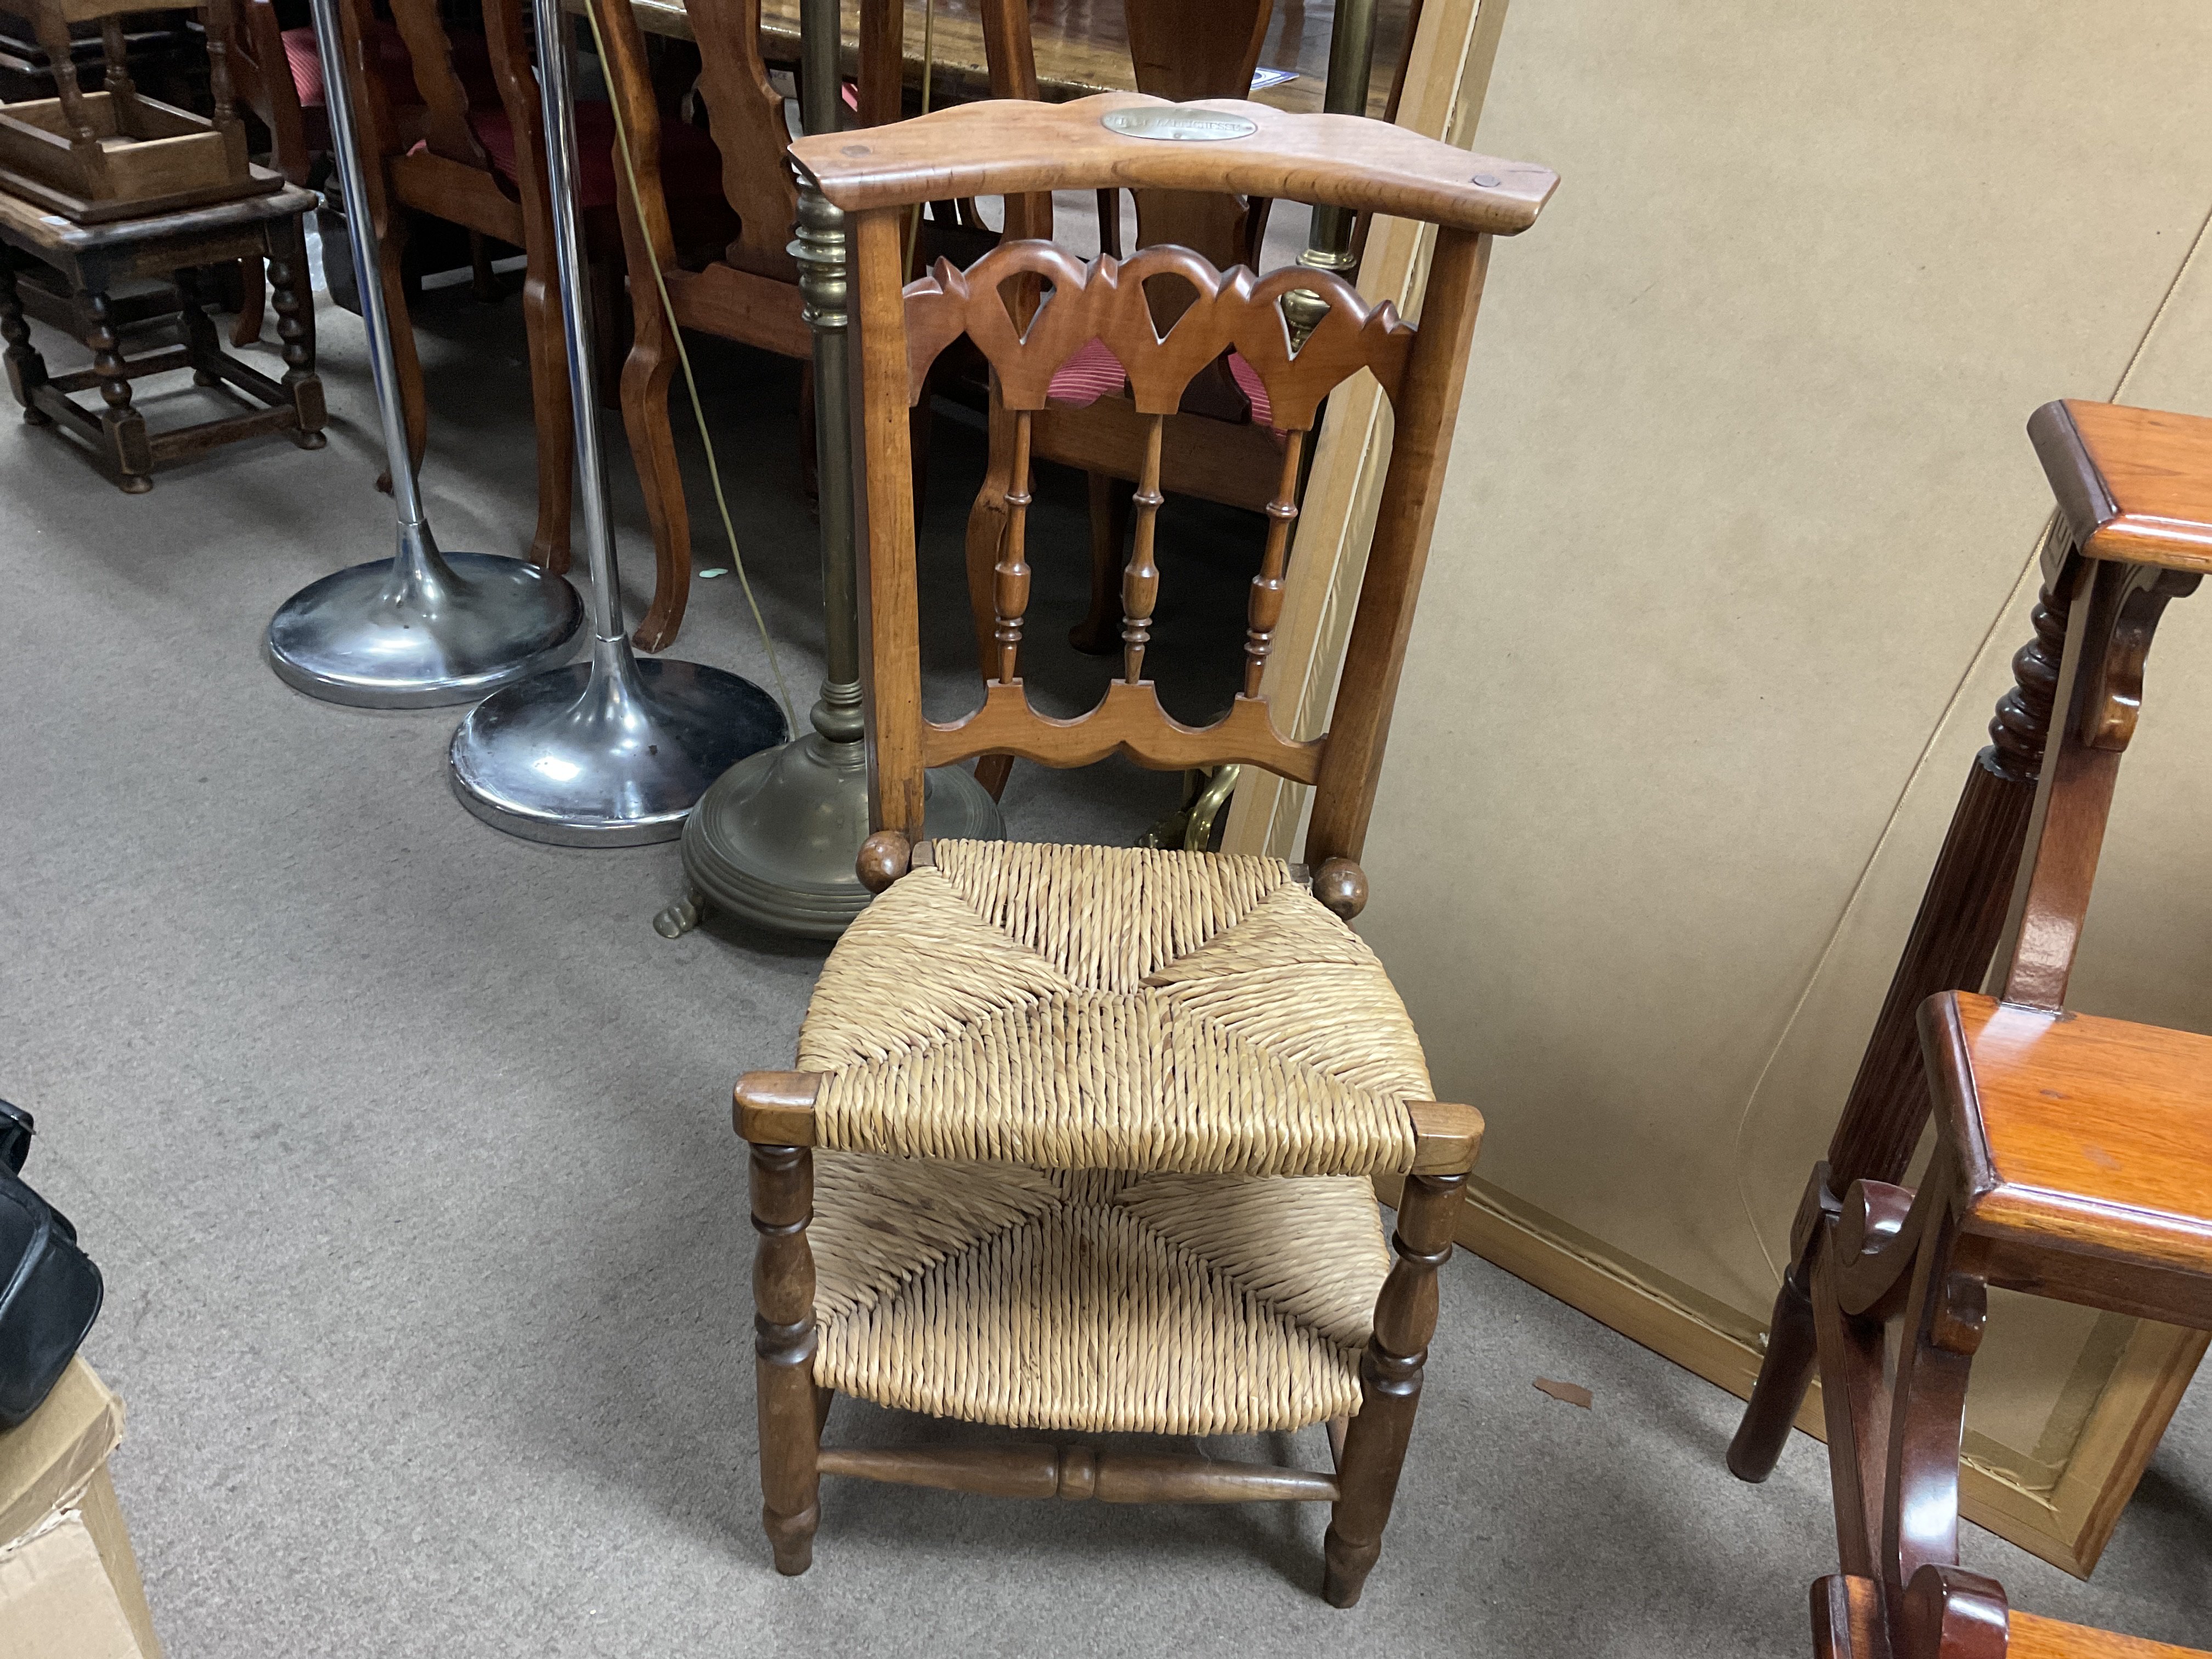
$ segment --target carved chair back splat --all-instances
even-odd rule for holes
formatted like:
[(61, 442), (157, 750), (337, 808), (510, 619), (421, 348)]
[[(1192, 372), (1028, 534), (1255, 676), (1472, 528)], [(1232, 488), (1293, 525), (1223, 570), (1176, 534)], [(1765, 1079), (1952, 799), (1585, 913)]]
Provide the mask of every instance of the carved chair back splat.
[[(1057, 402), (1033, 422), (1029, 457), (1081, 468), (1088, 477), (1092, 588), (1086, 614), (1068, 633), (1077, 650), (1106, 656), (1116, 649), (1121, 623), (1120, 573), (1151, 434), (1121, 396), (1110, 394), (1085, 403)], [(1281, 429), (1261, 419), (1223, 356), (1194, 377), (1166, 437), (1164, 472), (1153, 489), (1265, 512), (1280, 497)], [(1176, 101), (1244, 97), (1273, 15), (1273, 0), (1232, 0), (1194, 16), (1169, 0), (1128, 0), (1124, 10), (1138, 91)], [(1271, 201), (1223, 191), (1135, 191), (1136, 247), (1186, 246), (1220, 269), (1241, 263), (1257, 268)], [(979, 654), (988, 677), (992, 650), (984, 598), (1006, 524), (1012, 437), (1008, 414), (994, 400), (990, 411), (992, 465), (971, 511), (968, 533), (969, 574), (975, 594)], [(1039, 94), (1027, 6), (1019, 0), (985, 0), (985, 47), (994, 97), (1035, 101)], [(1006, 234), (1012, 238), (1051, 236), (1054, 210), (1049, 195), (1009, 199)], [(1121, 256), (1121, 188), (1098, 191), (1100, 244), (1108, 253)], [(976, 774), (994, 795), (1003, 790), (1012, 757), (994, 755), (980, 761)], [(1154, 317), (1163, 325), (1174, 320), (1173, 299), (1155, 295)]]
[[(1492, 235), (1530, 223), (1554, 181), (1543, 169), (1516, 169), (1510, 189), (1473, 185), (1477, 164), (1442, 163), (1424, 140), (1351, 117), (1323, 134), (1255, 105), (1220, 103), (1261, 123), (1252, 137), (1227, 143), (1175, 145), (1116, 135), (1100, 124), (1109, 111), (1159, 100), (1111, 94), (1060, 107), (973, 106), (908, 124), (879, 145), (807, 140), (793, 149), (830, 198), (854, 213), (862, 446), (866, 657), (877, 828), (920, 839), (927, 769), (994, 751), (1072, 767), (1120, 752), (1156, 769), (1243, 762), (1316, 787), (1307, 856), (1316, 866), (1359, 856), (1429, 541)], [(945, 265), (905, 288), (898, 213), (915, 200), (1042, 188), (1178, 187), (1194, 177), (1253, 196), (1294, 190), (1419, 214), (1442, 223), (1419, 332), (1337, 278), (1298, 267), (1257, 279), (1241, 269), (1224, 274), (1186, 250), (1161, 248), (1085, 265), (1050, 243), (1006, 243), (965, 273)], [(1221, 722), (1197, 730), (1168, 717), (1143, 672), (1161, 575), (1152, 556), (1163, 430), (1192, 377), (1234, 346), (1261, 376), (1287, 437), (1263, 563), (1250, 593), (1243, 688)], [(1061, 363), (1092, 339), (1103, 341), (1128, 374), (1136, 412), (1150, 428), (1123, 584), (1122, 673), (1090, 714), (1054, 720), (1030, 708), (1018, 674), (1029, 592), (1027, 433)], [(948, 726), (921, 714), (915, 544), (905, 416), (938, 354), (963, 332), (992, 362), (1015, 434), (1007, 527), (993, 573), (993, 673), (979, 711)], [(1281, 734), (1257, 688), (1282, 600), (1299, 453), (1327, 392), (1362, 368), (1376, 374), (1394, 404), (1395, 441), (1329, 733), (1297, 741)], [(1143, 284), (1164, 272), (1182, 277), (1196, 296), (1164, 335), (1156, 330)], [(1294, 356), (1280, 301), (1298, 289), (1325, 301), (1328, 313)], [(1000, 290), (1050, 284), (1032, 319), (1018, 330)], [(1431, 175), (1416, 205), (1393, 167), (1411, 158)], [(927, 155), (912, 149), (924, 131), (940, 135)]]

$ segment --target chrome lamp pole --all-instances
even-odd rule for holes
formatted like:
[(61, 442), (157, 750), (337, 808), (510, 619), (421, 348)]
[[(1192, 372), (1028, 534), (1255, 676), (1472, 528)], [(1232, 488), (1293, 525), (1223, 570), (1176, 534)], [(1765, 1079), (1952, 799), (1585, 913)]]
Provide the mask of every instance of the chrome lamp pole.
[(264, 644), (270, 665), (285, 683), (314, 697), (351, 706), (390, 708), (471, 703), (556, 660), (570, 648), (583, 617), (580, 598), (567, 581), (521, 560), (470, 552), (441, 554), (426, 517), (408, 449), (387, 311), (344, 64), (344, 40), (333, 0), (311, 0), (313, 22), (325, 70), (325, 99), (392, 485), (398, 548), (393, 558), (356, 566), (320, 579), (287, 600), (270, 623)]
[[(800, 174), (797, 226), (790, 252), (799, 267), (803, 313), (812, 332), (820, 534), (824, 588), (825, 674), (805, 734), (741, 763), (710, 787), (685, 826), (681, 844), (688, 893), (654, 916), (655, 929), (672, 939), (690, 930), (710, 905), (779, 933), (818, 938), (836, 937), (871, 900), (854, 866), (870, 828), (858, 606), (848, 337), (848, 245), (845, 216)], [(809, 134), (836, 131), (841, 112), (839, 0), (801, 0), (801, 116)], [(1003, 839), (1004, 827), (996, 803), (968, 770), (945, 766), (927, 775), (925, 807), (928, 833), (942, 838)]]
[(591, 659), (523, 679), (485, 700), (460, 723), (448, 753), (453, 787), (465, 807), (495, 827), (526, 839), (568, 846), (619, 847), (673, 840), (706, 786), (740, 758), (784, 739), (787, 726), (774, 700), (754, 683), (688, 660), (636, 659), (628, 637), (597, 422), (592, 345), (575, 184), (579, 164), (564, 9), (557, 0), (538, 0), (533, 10), (568, 370), (574, 410), (578, 499), (594, 589)]

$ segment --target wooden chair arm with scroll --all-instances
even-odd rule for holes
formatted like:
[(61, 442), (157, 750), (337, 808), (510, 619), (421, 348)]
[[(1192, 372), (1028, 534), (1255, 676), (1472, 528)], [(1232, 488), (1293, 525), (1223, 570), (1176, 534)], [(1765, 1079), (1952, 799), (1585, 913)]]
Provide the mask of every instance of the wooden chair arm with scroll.
[[(2162, 610), (2212, 569), (2212, 420), (2071, 402), (2039, 410), (2028, 428), (2058, 500), (2060, 532), (2046, 545), (2045, 608), (2068, 618), (2045, 709), (2052, 734), (2019, 848), (2001, 848), (2000, 864), (2024, 862), (2002, 996), (1941, 988), (1916, 1011), (1926, 1103), (1917, 1117), (1877, 1126), (1894, 1148), (1888, 1164), (1817, 1169), (1798, 1223), (1794, 1286), (1732, 1455), (1741, 1474), (1763, 1474), (1816, 1363), (1822, 1380), (1842, 1574), (1815, 1595), (1821, 1652), (1877, 1659), (1984, 1658), (2008, 1652), (2002, 1591), (1957, 1569), (1958, 1480), (1966, 1387), (1991, 1285), (2199, 1330), (2212, 1330), (2212, 1037), (2074, 1013), (2063, 1007), (2121, 761), (2140, 714), (2146, 656)], [(2134, 1651), (2090, 1632), (2075, 1646), (2038, 1644), (2063, 1627), (2023, 1620), (2020, 1653)], [(1932, 1107), (1937, 1150), (1917, 1189), (1900, 1185), (1911, 1139)]]
[(2015, 1612), (2009, 1607), (2002, 1586), (1990, 1578), (1958, 1568), (1928, 1565), (1918, 1571), (1906, 1591), (1907, 1611), (1901, 1645), (1890, 1640), (1879, 1586), (1870, 1580), (1836, 1575), (1815, 1582), (1812, 1599), (1815, 1659), (2207, 1659), (2200, 1651)]
[[(737, 1125), (751, 1145), (763, 1515), (781, 1571), (808, 1566), (824, 1473), (1013, 1496), (1193, 1502), (1329, 1501), (1324, 1595), (1351, 1606), (1376, 1559), (1409, 1437), (1455, 1217), (1481, 1132), (1474, 1109), (1437, 1103), (1416, 1035), (1378, 960), (1346, 924), (1366, 895), (1358, 865), (1492, 238), (1531, 224), (1555, 180), (1364, 121), (1224, 103), (1227, 143), (1161, 143), (1109, 130), (1102, 118), (1161, 100), (1117, 94), (1057, 107), (993, 100), (897, 125), (799, 140), (793, 153), (854, 232), (865, 686), (874, 827), (859, 866), (875, 896), (823, 964), (790, 1073), (752, 1073), (738, 1087)], [(1235, 191), (1407, 214), (1440, 226), (1421, 329), (1325, 273), (1223, 271), (1181, 247), (1082, 263), (1047, 240), (1008, 240), (963, 271), (942, 262), (907, 286), (903, 217), (920, 201), (1117, 188)], [(1233, 346), (1262, 375), (1288, 439), (1244, 642), (1243, 692), (1224, 720), (1201, 729), (1168, 718), (1146, 672), (1160, 574), (1151, 553), (1164, 430), (1190, 380)], [(1054, 371), (1095, 340), (1124, 364), (1147, 443), (1122, 591), (1121, 672), (1090, 714), (1056, 720), (1030, 708), (1022, 682), (1030, 440)], [(1311, 880), (1284, 860), (1188, 852), (923, 839), (926, 768), (989, 752), (1073, 767), (1118, 753), (1163, 770), (1240, 759), (1316, 785)], [(1006, 525), (990, 574), (990, 678), (981, 708), (950, 724), (922, 717), (908, 413), (939, 356), (963, 334), (991, 363), (1012, 443)], [(1281, 599), (1299, 449), (1330, 386), (1371, 371), (1395, 404), (1394, 448), (1331, 731), (1310, 741), (1283, 738), (1259, 689)], [(1331, 1425), (1334, 1474), (1071, 1447), (823, 1449), (819, 1431), (833, 1390), (906, 1409), (1033, 1429), (1202, 1435)], [(1178, 275), (1194, 297), (1164, 331), (1146, 302), (1145, 279)], [(1391, 1260), (1367, 1176), (1407, 1173)], [(1283, 299), (1308, 292), (1326, 314), (1294, 354)]]

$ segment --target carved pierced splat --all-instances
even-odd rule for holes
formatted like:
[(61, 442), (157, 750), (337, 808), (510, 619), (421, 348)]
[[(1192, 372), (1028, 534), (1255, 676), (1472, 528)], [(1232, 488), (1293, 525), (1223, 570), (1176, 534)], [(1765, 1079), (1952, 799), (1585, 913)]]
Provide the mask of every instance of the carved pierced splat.
[[(1053, 374), (1091, 339), (1102, 340), (1122, 365), (1139, 412), (1163, 416), (1175, 412), (1192, 380), (1225, 352), (1235, 349), (1258, 372), (1268, 392), (1276, 426), (1287, 431), (1310, 428), (1322, 398), (1363, 367), (1371, 371), (1395, 403), (1414, 333), (1388, 301), (1370, 307), (1350, 284), (1332, 274), (1294, 268), (1258, 280), (1242, 266), (1224, 274), (1184, 248), (1155, 246), (1124, 261), (1103, 255), (1086, 264), (1050, 242), (1006, 242), (963, 272), (945, 260), (905, 289), (910, 401), (920, 398), (929, 367), (951, 341), (965, 332), (997, 369), (1006, 408), (1042, 410)], [(1195, 296), (1163, 335), (1158, 329), (1144, 289), (1147, 278), (1172, 274), (1189, 283)], [(1295, 289), (1310, 291), (1326, 301), (1329, 309), (1304, 347), (1293, 353), (1280, 298)], [(1051, 289), (1025, 327), (1019, 326), (1000, 296), (1001, 285), (1024, 276), (1040, 279)]]
[[(798, 205), (797, 190), (785, 166), (763, 163), (763, 158), (781, 158), (788, 139), (784, 99), (772, 84), (760, 52), (761, 0), (696, 0), (686, 11), (700, 48), (701, 84), (721, 152), (723, 192), (739, 219), (739, 234), (724, 252), (726, 262), (739, 270), (786, 283), (797, 281), (797, 268), (787, 248)], [(663, 257), (664, 266), (676, 263), (672, 236)]]
[[(1259, 689), (1279, 616), (1305, 437), (1328, 392), (1364, 367), (1395, 399), (1417, 333), (1386, 303), (1370, 307), (1339, 276), (1296, 268), (1257, 279), (1242, 267), (1224, 274), (1185, 248), (1155, 246), (1124, 261), (1106, 255), (1086, 264), (1048, 241), (1007, 241), (963, 271), (944, 261), (902, 291), (909, 401), (920, 398), (935, 358), (964, 332), (992, 362), (1014, 430), (1006, 526), (994, 569), (995, 672), (982, 708), (959, 723), (926, 725), (925, 750), (932, 766), (990, 751), (1060, 765), (1082, 764), (1118, 752), (1159, 768), (1242, 761), (1304, 782), (1317, 777), (1321, 741), (1291, 742), (1277, 731)], [(1261, 375), (1285, 447), (1262, 561), (1249, 598), (1243, 690), (1229, 715), (1209, 728), (1188, 727), (1167, 717), (1145, 674), (1162, 576), (1155, 556), (1165, 427), (1192, 380), (1234, 349)], [(1047, 405), (1053, 374), (1092, 339), (1103, 341), (1123, 368), (1145, 435), (1121, 586), (1122, 674), (1097, 708), (1073, 721), (1035, 714), (1019, 688), (1018, 654), (1030, 590), (1025, 511), (1030, 501), (1030, 420)], [(1293, 351), (1282, 297), (1300, 289), (1321, 295), (1328, 309), (1304, 345)], [(1179, 278), (1190, 298), (1163, 331), (1146, 284), (1160, 277)]]
[[(404, 42), (411, 62), (413, 79), (424, 106), (424, 141), (429, 152), (476, 169), (489, 171), (493, 163), (468, 121), (468, 94), (453, 62), (451, 41), (433, 0), (392, 0), (392, 17)], [(496, 34), (497, 19), (486, 16), (488, 39)], [(517, 60), (526, 64), (526, 53)]]

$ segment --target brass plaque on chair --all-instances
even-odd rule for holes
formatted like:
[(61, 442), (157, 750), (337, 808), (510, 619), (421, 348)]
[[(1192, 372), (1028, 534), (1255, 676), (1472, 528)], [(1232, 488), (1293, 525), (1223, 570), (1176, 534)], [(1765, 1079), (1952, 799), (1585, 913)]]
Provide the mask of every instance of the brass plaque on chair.
[(1103, 125), (1121, 135), (1146, 139), (1185, 142), (1204, 142), (1243, 138), (1257, 131), (1257, 124), (1248, 117), (1193, 106), (1152, 106), (1115, 110), (1100, 118)]

